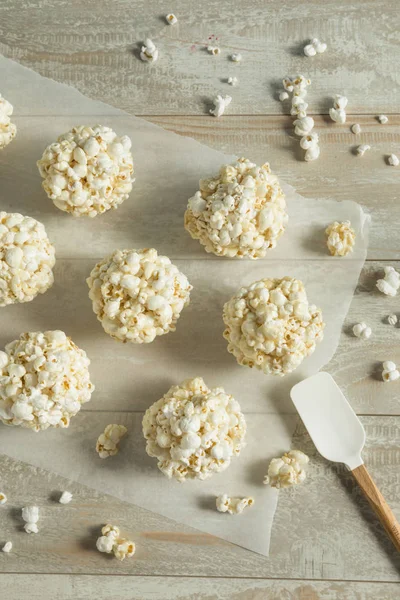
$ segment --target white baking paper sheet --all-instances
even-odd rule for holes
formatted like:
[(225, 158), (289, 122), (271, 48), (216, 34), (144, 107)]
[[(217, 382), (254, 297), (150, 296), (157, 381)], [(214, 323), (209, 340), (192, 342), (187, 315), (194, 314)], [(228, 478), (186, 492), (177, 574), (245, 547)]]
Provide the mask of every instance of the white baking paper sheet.
[[(14, 105), (18, 136), (0, 155), (0, 209), (28, 214), (43, 222), (56, 248), (55, 284), (50, 291), (29, 303), (0, 309), (0, 347), (27, 331), (62, 329), (86, 350), (92, 362), (91, 373), (96, 389), (91, 402), (73, 419), (69, 429), (35, 433), (17, 428), (0, 427), (0, 452), (54, 472), (267, 556), (278, 492), (261, 484), (270, 458), (288, 449), (297, 418), (288, 393), (293, 383), (320, 370), (334, 354), (345, 317), (366, 255), (369, 218), (356, 203), (302, 198), (285, 184), (290, 219), (288, 228), (277, 248), (261, 261), (238, 261), (208, 256), (198, 242), (192, 240), (182, 226), (187, 200), (197, 190), (199, 178), (215, 173), (221, 165), (233, 159), (189, 138), (181, 137), (104, 104), (86, 98), (74, 89), (47, 79), (0, 56), (0, 91)], [(170, 385), (200, 374), (210, 387), (221, 385), (240, 402), (248, 424), (247, 447), (227, 471), (207, 481), (182, 484), (167, 480), (156, 468), (156, 461), (146, 456), (141, 429), (143, 411), (166, 392)], [(223, 305), (238, 288), (262, 277), (294, 276), (304, 280), (310, 301), (321, 307), (327, 324), (323, 342), (295, 373), (282, 380), (239, 366), (226, 349), (221, 315)], [(175, 332), (144, 346), (118, 344), (104, 333), (91, 308), (85, 280), (95, 262), (116, 248), (153, 247), (170, 257), (187, 276), (194, 287), (190, 305), (182, 314)], [(136, 181), (130, 198), (118, 209), (92, 219), (76, 219), (56, 209), (43, 191), (36, 164), (46, 146), (74, 125), (101, 123), (132, 137)], [(342, 259), (330, 258), (326, 250), (324, 230), (333, 220), (350, 220), (358, 235), (354, 255)], [(111, 422), (126, 424), (130, 432), (117, 456), (101, 462), (94, 449), (98, 434)], [(238, 518), (215, 512), (215, 494), (254, 495), (256, 505)], [(279, 176), (279, 165), (273, 164), (273, 156), (265, 156)]]

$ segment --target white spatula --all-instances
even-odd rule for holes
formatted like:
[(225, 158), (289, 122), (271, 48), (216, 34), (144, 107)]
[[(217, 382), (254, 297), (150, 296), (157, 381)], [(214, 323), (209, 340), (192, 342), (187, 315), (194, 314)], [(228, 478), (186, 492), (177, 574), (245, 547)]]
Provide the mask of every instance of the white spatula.
[(400, 526), (391, 510), (367, 470), (361, 457), (361, 453), (365, 442), (365, 432), (361, 423), (343, 394), (329, 373), (321, 372), (293, 386), (291, 393), (291, 397), (317, 449), (324, 458), (331, 461), (344, 463), (352, 473), (356, 481), (381, 522), (397, 550), (400, 551)]

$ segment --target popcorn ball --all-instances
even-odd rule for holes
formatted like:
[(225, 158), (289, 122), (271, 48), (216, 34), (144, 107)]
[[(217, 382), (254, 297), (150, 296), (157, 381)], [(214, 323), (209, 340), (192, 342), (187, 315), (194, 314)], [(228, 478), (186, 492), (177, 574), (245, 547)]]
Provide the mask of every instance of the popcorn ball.
[(278, 489), (290, 487), (303, 482), (306, 478), (306, 474), (304, 468), (309, 462), (309, 457), (304, 453), (298, 450), (291, 450), (280, 458), (273, 458), (270, 463), (267, 474), (264, 479), (264, 483), (269, 485)]
[(189, 201), (185, 216), (185, 227), (194, 239), (198, 239), (206, 251), (217, 255), (240, 258), (245, 257), (256, 259), (265, 257), (268, 249), (276, 246), (278, 240), (284, 231), (288, 221), (285, 198), (277, 177), (271, 172), (268, 162), (260, 167), (244, 158), (240, 158), (235, 164), (222, 166), (218, 175), (207, 179), (200, 180), (200, 189)]
[(143, 420), (143, 433), (146, 440), (146, 450), (148, 455), (158, 459), (158, 468), (168, 477), (183, 482), (189, 479), (207, 480), (213, 473), (224, 471), (229, 465), (233, 456), (238, 456), (245, 443), (246, 424), (238, 402), (221, 387), (209, 389), (201, 377), (183, 381), (180, 385), (172, 386), (166, 394), (146, 411)]
[(0, 95), (0, 150), (4, 149), (14, 138), (16, 135), (17, 129), (15, 125), (11, 122), (10, 118), (13, 113), (13, 105)]
[(295, 370), (305, 358), (313, 353), (317, 342), (322, 341), (324, 325), (321, 310), (309, 303), (303, 283), (289, 276), (282, 279), (264, 279), (242, 288), (224, 305), (223, 318), (226, 328), (223, 335), (228, 342), (228, 351), (233, 354), (240, 365), (257, 368), (267, 374), (283, 376)]
[(120, 532), (119, 527), (107, 524), (101, 529), (102, 536), (99, 537), (96, 542), (96, 548), (101, 552), (110, 554), (113, 553), (116, 558), (121, 561), (125, 560), (126, 557), (131, 557), (135, 554), (136, 548), (134, 542), (120, 537)]
[(32, 301), (38, 294), (44, 293), (52, 286), (54, 279), (52, 269), (55, 263), (55, 250), (48, 238), (43, 224), (30, 217), (15, 213), (0, 212), (0, 307), (15, 303)]
[(327, 246), (332, 256), (345, 256), (352, 252), (354, 248), (356, 235), (354, 230), (351, 226), (350, 220), (340, 223), (336, 221), (326, 228), (327, 242)]
[(21, 426), (37, 431), (53, 427), (68, 427), (71, 418), (79, 412), (81, 405), (89, 401), (94, 388), (91, 382), (88, 369), (90, 362), (85, 352), (76, 346), (64, 332), (56, 330), (21, 334), (20, 338), (8, 344), (0, 354), (0, 420), (7, 425)]
[(128, 136), (119, 137), (111, 128), (99, 125), (92, 126), (79, 126), (60, 136), (57, 141), (47, 147), (37, 165), (43, 180), (42, 185), (48, 196), (59, 209), (78, 217), (85, 215), (92, 217), (118, 207), (129, 195), (132, 189), (133, 177), (133, 163), (130, 149), (132, 144)]
[(186, 277), (167, 257), (159, 255), (155, 249), (146, 249), (142, 250), (118, 250), (95, 266), (87, 280), (90, 291), (89, 296), (93, 304), (93, 310), (104, 329), (112, 338), (125, 342), (140, 343), (150, 343), (158, 336), (175, 330), (177, 321), (183, 308), (189, 304), (190, 292), (192, 288)]

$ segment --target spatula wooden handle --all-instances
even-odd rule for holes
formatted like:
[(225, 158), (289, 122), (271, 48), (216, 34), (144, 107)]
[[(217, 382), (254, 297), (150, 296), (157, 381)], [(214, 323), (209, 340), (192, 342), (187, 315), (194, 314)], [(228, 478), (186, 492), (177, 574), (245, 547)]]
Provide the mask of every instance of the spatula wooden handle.
[(372, 508), (378, 517), (380, 521), (397, 550), (400, 552), (400, 526), (395, 516), (386, 502), (383, 496), (374, 482), (367, 469), (363, 463), (362, 465), (351, 471), (354, 477), (369, 503)]

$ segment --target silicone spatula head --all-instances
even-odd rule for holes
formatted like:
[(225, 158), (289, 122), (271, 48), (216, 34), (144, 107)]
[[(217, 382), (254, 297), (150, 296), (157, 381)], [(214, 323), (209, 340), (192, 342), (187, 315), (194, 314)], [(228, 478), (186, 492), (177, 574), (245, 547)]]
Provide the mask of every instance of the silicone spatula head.
[(361, 452), (365, 443), (365, 432), (361, 423), (343, 394), (329, 373), (321, 372), (304, 380), (293, 387), (291, 391), (291, 398), (296, 407), (303, 422), (317, 449), (324, 458), (331, 461), (344, 463), (351, 471), (362, 464)]

